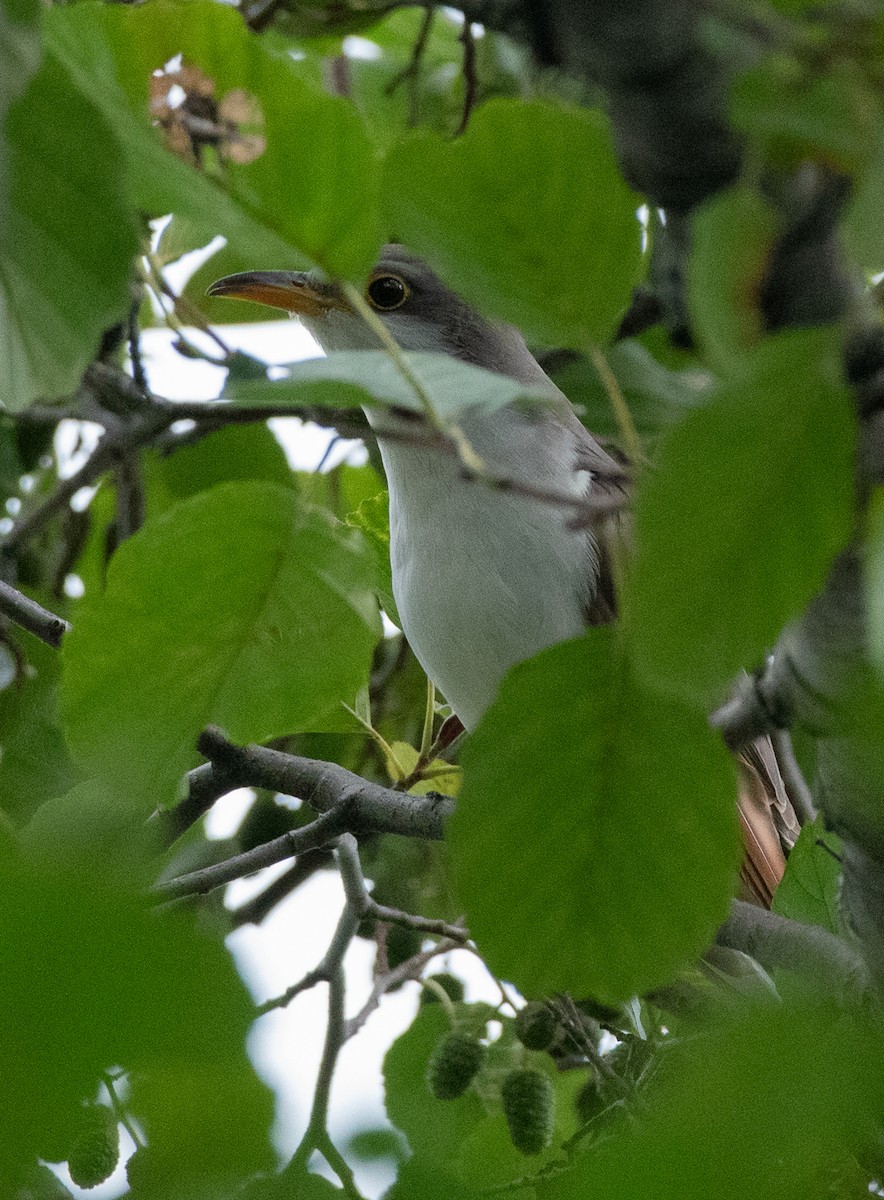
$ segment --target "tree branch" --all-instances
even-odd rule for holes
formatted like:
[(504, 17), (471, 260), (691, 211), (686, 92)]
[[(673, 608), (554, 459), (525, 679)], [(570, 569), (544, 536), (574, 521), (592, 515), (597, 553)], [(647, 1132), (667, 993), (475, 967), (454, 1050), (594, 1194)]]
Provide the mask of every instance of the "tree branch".
[(319, 813), (346, 810), (349, 831), (355, 833), (395, 833), (427, 840), (441, 840), (446, 819), (453, 810), (454, 800), (436, 793), (418, 796), (398, 792), (383, 785), (372, 783), (336, 764), (310, 759), (255, 745), (240, 747), (232, 745), (218, 728), (209, 726), (200, 737), (197, 747), (238, 786), (255, 786), (300, 799)]
[(404, 982), (418, 979), (429, 962), (435, 958), (456, 949), (463, 948), (461, 943), (453, 940), (443, 940), (436, 945), (408, 959), (395, 968), (377, 977), (369, 997), (362, 1009), (345, 1023), (344, 1040), (348, 1040), (359, 1031), (371, 1015), (379, 1006), (383, 996), (393, 988)]
[(236, 747), (216, 727), (208, 727), (197, 742), (201, 752), (212, 759), (211, 772), (204, 766), (195, 770), (200, 797), (188, 806), (189, 817), (213, 796), (221, 785), (227, 791), (244, 786), (263, 788), (297, 798), (321, 814), (313, 823), (222, 862), (155, 885), (157, 894), (167, 899), (206, 893), (233, 880), (306, 851), (318, 850), (344, 833), (392, 833), (429, 840), (442, 840), (445, 821), (453, 810), (454, 800), (436, 793), (420, 796), (405, 794), (368, 781), (335, 764), (295, 756), (261, 746)]
[(0, 581), (0, 613), (50, 646), (56, 649), (60, 647), (63, 636), (71, 627), (67, 621), (46, 609), (5, 582)]
[(338, 809), (331, 809), (306, 826), (289, 832), (269, 842), (216, 864), (156, 884), (153, 891), (164, 900), (179, 899), (186, 896), (205, 894), (220, 886), (302, 853), (327, 846), (348, 829), (348, 811), (345, 805)]
[(796, 922), (744, 901), (734, 900), (730, 915), (718, 932), (716, 940), (720, 944), (750, 955), (765, 969), (785, 969), (813, 980), (815, 987), (841, 1000), (861, 997), (868, 989), (869, 977), (861, 957), (842, 939), (821, 928)]

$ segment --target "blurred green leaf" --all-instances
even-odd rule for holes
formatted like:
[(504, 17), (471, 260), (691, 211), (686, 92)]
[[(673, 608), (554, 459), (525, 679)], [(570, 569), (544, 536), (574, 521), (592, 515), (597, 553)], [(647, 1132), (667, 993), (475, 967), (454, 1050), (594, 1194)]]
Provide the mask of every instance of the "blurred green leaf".
[[(0, 133), (9, 106), (19, 97), (38, 68), (42, 52), (42, 40), (40, 32), (40, 20), (41, 8), (38, 0), (4, 0), (0, 5)], [(0, 196), (3, 196), (3, 162), (0, 158)], [(0, 210), (4, 207), (0, 200)]]
[[(97, 871), (42, 874), (22, 864), (4, 863), (0, 878), (0, 956), (4, 965), (4, 985), (0, 999), (0, 1069), (4, 1082), (0, 1110), (4, 1135), (0, 1142), (0, 1175), (5, 1196), (21, 1168), (50, 1140), (57, 1125), (68, 1128), (70, 1107), (95, 1094), (101, 1071), (118, 1064), (137, 1074), (220, 1071), (235, 1067), (237, 1074), (248, 1079), (243, 1043), (253, 1009), (223, 947), (199, 935), (182, 915), (159, 917), (142, 898), (106, 885)], [(238, 1124), (248, 1129), (248, 1143), (264, 1143), (271, 1114), (264, 1091), (259, 1098), (228, 1114), (228, 1137), (235, 1138)], [(202, 1110), (210, 1098), (208, 1092), (191, 1114), (194, 1125), (203, 1122)], [(164, 1103), (175, 1105), (171, 1090)]]
[[(384, 1195), (384, 1200), (480, 1200), (482, 1193), (466, 1186), (451, 1173), (449, 1165), (417, 1155), (402, 1165), (396, 1182)], [(532, 1194), (524, 1191), (513, 1192), (507, 1189), (506, 1195), (514, 1200), (528, 1200)]]
[(393, 149), (386, 160), (384, 193), (389, 221), (398, 238), (429, 260), (447, 282), (480, 308), (520, 327), (527, 335), (554, 345), (584, 346), (589, 341), (603, 342), (613, 333), (637, 282), (641, 255), (637, 207), (640, 201), (621, 180), (604, 120), (593, 112), (546, 103), (494, 100), (478, 108), (465, 135), (453, 143), (429, 133), (415, 134)]
[(715, 698), (740, 669), (757, 666), (787, 621), (800, 611), (820, 586), (835, 554), (845, 543), (852, 529), (854, 420), (850, 398), (841, 380), (839, 337), (833, 329), (807, 329), (768, 337), (714, 393), (708, 403), (690, 413), (670, 434), (661, 449), (658, 472), (644, 480), (637, 499), (636, 524), (637, 559), (628, 597), (630, 639), (639, 673), (656, 684), (706, 702)]
[(709, 200), (698, 210), (694, 223), (693, 246), (688, 265), (688, 297), (694, 334), (712, 368), (726, 373), (739, 365), (741, 357), (759, 342), (763, 335), (760, 290), (767, 271), (777, 231), (773, 212), (759, 194), (746, 186), (723, 191)]
[(731, 98), (731, 116), (735, 127), (748, 137), (763, 143), (768, 160), (780, 166), (793, 167), (811, 159), (841, 174), (857, 174), (866, 163), (874, 145), (882, 110), (875, 89), (861, 65), (845, 57), (835, 58), (822, 68), (817, 63), (809, 70), (793, 56), (770, 54), (735, 83)]
[(73, 786), (77, 775), (63, 739), (58, 711), (57, 691), (60, 674), (60, 661), (58, 651), (30, 637), (25, 650), (24, 676), (17, 684), (0, 691), (0, 805), (17, 823), (28, 819), (37, 807), (53, 796), (63, 793)]
[(870, 275), (879, 273), (884, 267), (884, 221), (881, 216), (880, 197), (884, 191), (884, 127), (878, 133), (875, 147), (865, 168), (853, 191), (845, 216), (843, 230), (845, 245), (855, 264)]
[(347, 728), (340, 701), (350, 701), (367, 678), (371, 652), (381, 630), (373, 595), (375, 583), (370, 560), (356, 531), (343, 531), (319, 511), (302, 506), (293, 491), (265, 482), (226, 483), (181, 503), (146, 526), (120, 548), (109, 566), (106, 593), (84, 598), (64, 650), (63, 700), (67, 734), (75, 755), (92, 774), (147, 806), (172, 801), (180, 775), (194, 762), (196, 737), (208, 722), (218, 722), (235, 741), (261, 741), (298, 730)]
[(781, 1008), (755, 1012), (722, 1031), (668, 1050), (656, 1083), (649, 1089), (641, 1121), (622, 1120), (615, 1136), (576, 1162), (573, 1170), (537, 1187), (539, 1200), (584, 1200), (588, 1196), (603, 1196), (608, 1200), (632, 1200), (643, 1195), (668, 1200), (714, 1196), (719, 1200), (784, 1200), (827, 1196), (824, 1170), (851, 1148), (865, 1146), (873, 1136), (874, 1120), (882, 1117), (884, 1047), (880, 1031), (823, 1008), (804, 1011)]
[(464, 781), (450, 833), (458, 890), (473, 935), (495, 974), (513, 981), (524, 995), (545, 995), (561, 990), (615, 1002), (665, 982), (706, 948), (726, 913), (735, 882), (737, 851), (734, 771), (703, 717), (636, 685), (610, 632), (599, 630), (582, 639), (556, 646), (509, 672), (496, 701), (468, 742), (463, 755)]
[[(83, 86), (94, 88), (106, 115), (123, 138), (134, 201), (156, 217), (171, 211), (184, 215), (209, 239), (221, 232), (255, 268), (302, 266), (298, 252), (335, 275), (359, 279), (370, 269), (380, 242), (377, 208), (378, 169), (367, 135), (346, 101), (323, 92), (307, 81), (292, 58), (268, 52), (231, 7), (201, 1), (177, 4), (160, 2), (140, 7), (79, 5), (51, 12), (46, 34)], [(237, 89), (256, 97), (262, 113), (266, 151), (248, 164), (227, 163), (221, 187), (162, 146), (157, 131), (151, 129), (148, 102), (152, 74), (178, 54), (209, 77), (217, 101)]]
[(126, 200), (119, 144), (89, 92), (81, 90), (62, 62), (50, 53), (22, 96), (10, 108), (6, 122), (6, 164), (9, 174), (6, 209), (0, 230), (0, 403), (9, 410), (19, 410), (38, 398), (72, 392), (97, 349), (103, 330), (123, 317), (131, 304), (130, 265), (138, 246), (133, 217)]
[(820, 818), (805, 825), (789, 857), (785, 873), (775, 893), (772, 908), (782, 916), (801, 922), (819, 925), (833, 933), (840, 933), (838, 905), (841, 871), (839, 859), (841, 840), (826, 830)]
[(208, 1200), (240, 1194), (232, 1185), (250, 1179), (256, 1171), (270, 1168), (274, 1160), (268, 1137), (272, 1113), (272, 1095), (253, 1073), (240, 1043), (219, 1062), (202, 1062), (184, 1057), (135, 1078), (129, 1106), (146, 1133), (148, 1144), (143, 1171), (144, 1183), (134, 1193), (155, 1200)]
[(59, 870), (76, 865), (82, 870), (99, 872), (105, 880), (132, 887), (136, 879), (141, 879), (146, 889), (152, 881), (157, 869), (152, 854), (160, 848), (156, 844), (156, 831), (143, 818), (134, 801), (124, 802), (99, 781), (83, 781), (64, 794), (50, 798), (39, 807), (21, 833), (19, 841), (24, 854), (39, 867)]

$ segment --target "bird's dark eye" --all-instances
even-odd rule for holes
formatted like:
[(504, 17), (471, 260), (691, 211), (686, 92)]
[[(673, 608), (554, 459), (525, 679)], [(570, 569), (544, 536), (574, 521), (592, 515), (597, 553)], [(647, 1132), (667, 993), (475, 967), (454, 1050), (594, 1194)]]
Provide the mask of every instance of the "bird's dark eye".
[(391, 275), (381, 275), (371, 281), (367, 289), (367, 297), (374, 308), (381, 311), (391, 311), (400, 307), (405, 301), (409, 294), (409, 289), (405, 282), (397, 276)]

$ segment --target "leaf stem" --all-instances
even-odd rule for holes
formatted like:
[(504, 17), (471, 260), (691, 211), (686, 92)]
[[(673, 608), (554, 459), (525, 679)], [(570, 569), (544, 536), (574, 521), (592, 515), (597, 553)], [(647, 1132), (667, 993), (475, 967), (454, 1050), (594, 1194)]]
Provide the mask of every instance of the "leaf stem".
[(631, 462), (638, 464), (646, 461), (640, 438), (619, 383), (604, 354), (597, 346), (591, 343), (588, 349), (589, 356), (609, 398), (625, 449)]

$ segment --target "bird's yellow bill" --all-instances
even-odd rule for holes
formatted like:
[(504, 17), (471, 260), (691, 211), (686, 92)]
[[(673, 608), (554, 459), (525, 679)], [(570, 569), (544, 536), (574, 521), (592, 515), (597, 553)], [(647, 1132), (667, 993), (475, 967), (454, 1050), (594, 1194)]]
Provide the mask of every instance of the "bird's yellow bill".
[(316, 285), (306, 274), (298, 272), (256, 271), (227, 276), (213, 283), (208, 290), (209, 295), (246, 300), (283, 309), (289, 313), (306, 316), (320, 316), (325, 314), (331, 307), (343, 307), (329, 285)]

